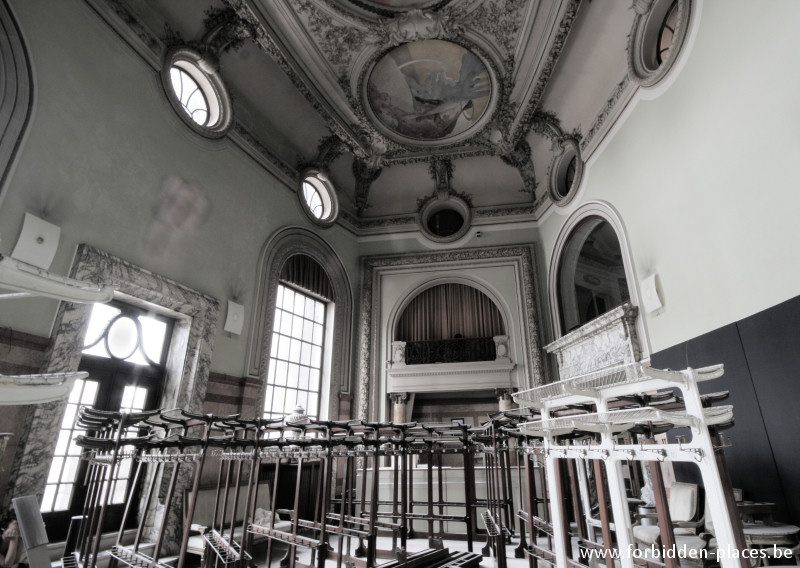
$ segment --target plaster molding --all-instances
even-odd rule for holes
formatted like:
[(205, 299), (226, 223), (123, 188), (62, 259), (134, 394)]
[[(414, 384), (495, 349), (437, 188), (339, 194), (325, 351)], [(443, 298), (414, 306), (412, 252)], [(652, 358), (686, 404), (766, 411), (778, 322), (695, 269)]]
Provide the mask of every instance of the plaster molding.
[[(559, 312), (558, 291), (559, 287), (558, 274), (562, 256), (567, 244), (575, 229), (586, 220), (595, 217), (601, 218), (610, 224), (617, 236), (619, 243), (628, 286), (631, 304), (639, 309), (639, 286), (628, 237), (622, 218), (613, 206), (603, 201), (589, 201), (580, 206), (567, 218), (562, 226), (554, 245), (548, 270), (548, 295), (552, 323), (555, 338), (559, 338), (565, 335), (561, 328), (561, 320)], [(636, 327), (643, 358), (649, 357), (650, 351), (648, 338), (644, 318), (640, 316), (636, 318)]]
[(501, 389), (512, 389), (511, 373), (517, 365), (509, 361), (500, 361), (407, 365), (401, 368), (392, 368), (387, 371), (387, 393), (404, 392), (420, 393), (437, 392), (452, 392)]
[[(78, 247), (69, 277), (101, 285), (112, 285), (127, 302), (165, 311), (176, 319), (167, 362), (167, 378), (159, 405), (163, 408), (179, 408), (202, 413), (219, 315), (218, 300), (85, 244)], [(66, 405), (66, 400), (30, 406), (25, 420), (24, 437), (19, 443), (12, 471), (12, 485), (7, 493), (11, 497), (26, 495), (42, 495)], [(92, 306), (61, 301), (55, 321), (55, 333), (42, 362), (42, 373), (74, 372), (78, 370)], [(182, 525), (178, 511), (170, 511), (165, 536), (165, 551), (176, 551)], [(181, 472), (176, 491), (190, 486), (190, 471)], [(149, 523), (150, 531), (154, 530), (152, 510)]]
[(0, 35), (4, 36), (4, 41), (0, 42), (0, 69), (2, 69), (3, 96), (0, 100), (0, 154), (0, 205), (4, 196), (3, 189), (30, 119), (33, 100), (33, 81), (28, 51), (15, 18), (5, 2), (0, 2)]
[(627, 52), (628, 75), (632, 82), (646, 88), (655, 86), (665, 78), (680, 55), (687, 36), (693, 16), (694, 4), (692, 0), (678, 0), (677, 24), (675, 29), (672, 43), (663, 60), (657, 68), (652, 68), (647, 59), (649, 50), (655, 46), (656, 38), (652, 37), (660, 26), (661, 22), (651, 22), (651, 16), (663, 9), (665, 14), (672, 0), (653, 0), (649, 2), (638, 1), (634, 3), (635, 15), (628, 39)]
[(517, 116), (517, 121), (512, 130), (509, 137), (511, 141), (515, 142), (523, 137), (529, 132), (547, 85), (559, 59), (576, 17), (581, 0), (571, 0), (558, 26), (558, 31), (553, 40), (551, 49), (543, 66), (537, 82), (530, 95), (526, 97), (526, 108), (521, 116)]
[(518, 294), (525, 301), (522, 306), (523, 342), (527, 352), (519, 354), (529, 372), (527, 389), (545, 382), (540, 342), (540, 330), (537, 310), (538, 284), (536, 280), (534, 253), (532, 246), (514, 246), (455, 250), (387, 256), (367, 257), (362, 260), (361, 306), (359, 311), (356, 379), (357, 383), (357, 417), (364, 420), (377, 418), (377, 395), (380, 391), (371, 379), (380, 375), (379, 369), (383, 364), (374, 355), (380, 352), (381, 330), (379, 329), (381, 296), (379, 282), (382, 275), (396, 271), (435, 265), (438, 270), (450, 270), (473, 267), (477, 264), (510, 261), (515, 262), (518, 281)]

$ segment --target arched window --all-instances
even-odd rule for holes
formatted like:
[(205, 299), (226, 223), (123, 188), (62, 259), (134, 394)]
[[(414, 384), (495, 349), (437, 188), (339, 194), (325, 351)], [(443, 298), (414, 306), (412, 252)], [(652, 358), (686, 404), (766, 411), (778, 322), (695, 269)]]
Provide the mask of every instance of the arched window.
[[(248, 374), (262, 379), (257, 405), (262, 404), (267, 415), (278, 417), (292, 411), (296, 404), (303, 404), (309, 416), (338, 419), (340, 399), (334, 393), (346, 393), (350, 391), (349, 372), (350, 328), (353, 311), (349, 280), (343, 265), (331, 247), (316, 235), (304, 229), (290, 227), (277, 232), (266, 244), (261, 261), (261, 274), (248, 358)], [(320, 361), (323, 367), (315, 366)]]
[(566, 333), (581, 326), (591, 320), (629, 300), (630, 296), (620, 242), (614, 229), (610, 223), (601, 217), (588, 217), (580, 222), (570, 233), (562, 250), (557, 272), (558, 309), (562, 333)]
[(320, 404), (322, 393), (330, 389), (330, 358), (332, 346), (332, 330), (334, 319), (334, 307), (331, 283), (323, 268), (312, 258), (303, 254), (296, 254), (285, 261), (278, 284), (264, 403), (264, 415), (268, 418), (280, 418), (291, 412), (295, 408), (301, 405), (310, 418), (320, 417)]

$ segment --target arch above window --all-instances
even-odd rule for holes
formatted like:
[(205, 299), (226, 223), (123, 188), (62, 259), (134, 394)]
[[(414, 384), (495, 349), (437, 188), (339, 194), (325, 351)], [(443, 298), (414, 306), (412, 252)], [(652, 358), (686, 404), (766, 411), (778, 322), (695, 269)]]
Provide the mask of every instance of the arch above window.
[[(559, 339), (573, 329), (629, 300), (635, 306), (639, 305), (638, 286), (625, 228), (617, 211), (607, 203), (599, 201), (590, 201), (578, 208), (565, 222), (556, 241), (550, 263), (548, 275), (548, 291), (554, 336)], [(638, 335), (642, 343), (641, 350), (644, 356), (649, 355), (649, 345), (641, 316), (637, 321)]]

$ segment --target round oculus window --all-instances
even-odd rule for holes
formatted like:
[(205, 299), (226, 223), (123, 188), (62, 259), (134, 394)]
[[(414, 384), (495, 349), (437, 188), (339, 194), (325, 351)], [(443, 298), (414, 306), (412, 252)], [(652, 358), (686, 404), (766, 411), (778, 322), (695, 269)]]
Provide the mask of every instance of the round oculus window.
[(649, 10), (638, 13), (635, 17), (628, 45), (628, 65), (630, 74), (635, 81), (645, 87), (654, 85), (664, 78), (674, 63), (686, 37), (692, 5), (690, 0), (654, 0)]
[(470, 229), (472, 215), (470, 206), (462, 199), (454, 194), (444, 198), (435, 198), (428, 201), (419, 212), (418, 224), (423, 234), (430, 240), (436, 243), (451, 243), (463, 237)]
[(550, 191), (551, 197), (556, 204), (563, 206), (570, 202), (574, 196), (582, 178), (583, 166), (577, 142), (571, 138), (561, 142), (564, 151), (555, 157), (551, 165), (550, 184)]
[(338, 201), (334, 187), (325, 173), (317, 170), (309, 170), (302, 175), (298, 190), (298, 195), (304, 211), (308, 217), (318, 225), (326, 227), (334, 223), (338, 215)]
[(205, 137), (216, 138), (224, 136), (233, 124), (232, 105), (226, 88), (214, 66), (198, 52), (189, 48), (175, 48), (167, 54), (162, 72), (162, 80), (169, 101), (180, 117), (194, 130)]

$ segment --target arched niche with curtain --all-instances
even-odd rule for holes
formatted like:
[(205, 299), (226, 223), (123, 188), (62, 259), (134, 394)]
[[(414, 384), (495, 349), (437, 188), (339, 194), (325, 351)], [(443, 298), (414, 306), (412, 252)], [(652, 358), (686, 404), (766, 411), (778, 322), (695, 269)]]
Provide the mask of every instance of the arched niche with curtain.
[[(263, 250), (259, 272), (258, 296), (254, 317), (248, 356), (248, 375), (262, 379), (255, 404), (256, 409), (262, 409), (267, 396), (275, 397), (278, 391), (269, 391), (270, 377), (270, 359), (273, 352), (273, 337), (289, 309), (289, 299), (299, 302), (297, 294), (310, 298), (309, 305), (318, 300), (325, 304), (326, 319), (330, 325), (325, 330), (328, 346), (324, 355), (326, 379), (321, 385), (325, 390), (319, 392), (319, 411), (321, 416), (338, 419), (340, 411), (340, 400), (337, 394), (350, 392), (349, 375), (353, 303), (349, 280), (343, 265), (333, 249), (315, 234), (305, 229), (290, 227), (279, 231), (268, 240)], [(309, 349), (316, 351), (317, 339), (310, 339), (301, 331), (296, 343), (309, 343)], [(302, 320), (311, 322), (313, 331), (315, 322), (312, 312), (303, 311)], [(294, 373), (293, 362), (283, 358), (286, 363), (286, 374)], [(284, 327), (281, 336), (292, 336), (292, 331)], [(290, 293), (278, 292), (284, 284), (290, 289)], [(275, 345), (275, 352), (281, 348), (280, 337)], [(288, 401), (278, 405), (283, 410)], [(296, 314), (291, 314), (293, 322)], [(298, 365), (304, 367), (302, 360)]]
[(406, 342), (405, 360), (407, 364), (441, 363), (483, 361), (490, 361), (496, 358), (495, 336), (506, 335), (506, 328), (500, 311), (491, 298), (477, 288), (459, 283), (445, 283), (428, 288), (417, 295), (407, 305), (398, 320), (394, 334), (394, 340)]

